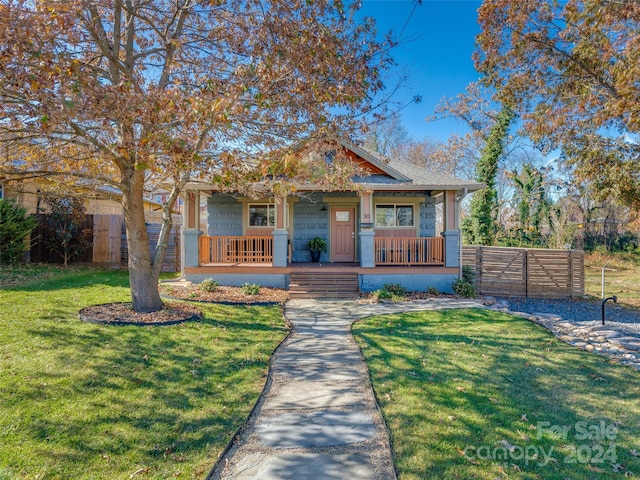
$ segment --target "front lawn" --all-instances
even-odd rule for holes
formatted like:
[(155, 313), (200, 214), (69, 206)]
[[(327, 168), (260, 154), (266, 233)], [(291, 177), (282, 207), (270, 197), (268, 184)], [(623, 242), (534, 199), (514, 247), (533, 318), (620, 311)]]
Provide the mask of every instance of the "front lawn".
[(287, 333), (279, 307), (252, 307), (197, 304), (204, 314), (203, 320), (167, 327), (123, 327), (90, 325), (78, 320), (77, 311), (85, 305), (130, 300), (126, 272), (85, 269), (64, 270), (51, 268), (43, 275), (11, 275), (21, 285), (0, 289), (0, 479), (85, 479), (204, 478), (226, 444), (245, 420), (264, 385), (270, 354)]
[(367, 318), (355, 324), (353, 330), (370, 369), (374, 389), (392, 436), (395, 464), (401, 480), (422, 479), (601, 479), (640, 478), (640, 372), (564, 344), (541, 327), (525, 320), (486, 310), (445, 310)]

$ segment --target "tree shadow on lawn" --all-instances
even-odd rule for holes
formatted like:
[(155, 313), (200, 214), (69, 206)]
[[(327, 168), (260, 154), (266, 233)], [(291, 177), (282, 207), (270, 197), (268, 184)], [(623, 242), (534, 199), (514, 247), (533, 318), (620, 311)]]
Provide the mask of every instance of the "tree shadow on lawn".
[[(639, 408), (637, 401), (640, 390), (640, 375), (635, 371), (565, 344), (541, 327), (525, 320), (479, 310), (450, 310), (365, 319), (354, 327), (370, 367), (376, 393), (392, 433), (397, 466), (404, 478), (494, 478), (503, 471), (518, 478), (595, 478), (619, 478), (623, 472), (615, 473), (609, 463), (625, 465), (624, 471), (640, 472), (640, 461), (627, 452), (640, 448)], [(585, 422), (585, 428), (600, 426), (600, 419), (607, 425), (620, 424), (614, 439), (582, 439), (576, 429), (577, 422)], [(607, 447), (612, 443), (617, 446), (615, 462), (597, 462), (598, 444)], [(591, 465), (584, 460), (566, 464), (581, 445), (586, 445), (582, 451), (590, 454)], [(563, 439), (552, 434), (552, 426), (570, 428)], [(544, 465), (543, 450), (547, 453), (552, 446), (554, 459)], [(520, 452), (538, 454), (537, 458), (517, 458)]]
[(6, 287), (4, 290), (22, 292), (36, 292), (47, 291), (52, 292), (71, 289), (88, 288), (99, 286), (110, 287), (129, 287), (129, 277), (127, 271), (119, 270), (113, 270), (92, 269), (85, 271), (71, 270), (52, 277), (35, 278), (24, 284)]
[[(50, 474), (57, 471), (66, 478), (77, 477), (68, 467), (75, 464), (78, 476), (84, 471), (103, 471), (109, 464), (115, 474), (104, 477), (129, 476), (133, 465), (149, 466), (152, 472), (162, 468), (193, 469), (194, 462), (210, 468), (217, 455), (242, 423), (261, 390), (271, 351), (266, 345), (276, 346), (286, 331), (282, 323), (272, 322), (274, 314), (263, 309), (248, 308), (233, 318), (230, 309), (204, 308), (206, 316), (201, 320), (168, 327), (97, 326), (76, 322), (39, 321), (38, 327), (25, 330), (38, 352), (32, 361), (22, 357), (17, 377), (10, 378), (4, 395), (8, 405), (20, 411), (21, 432), (15, 432), (13, 461), (33, 473), (45, 465)], [(218, 320), (213, 315), (229, 317)]]

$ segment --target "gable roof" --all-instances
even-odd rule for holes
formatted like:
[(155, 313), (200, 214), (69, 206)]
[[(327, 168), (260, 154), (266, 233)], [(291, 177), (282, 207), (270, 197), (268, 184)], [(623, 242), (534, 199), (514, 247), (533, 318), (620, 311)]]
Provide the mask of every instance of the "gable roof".
[[(341, 139), (333, 139), (340, 145), (352, 154), (352, 159), (364, 170), (369, 174), (354, 178), (353, 182), (365, 185), (368, 190), (375, 191), (421, 191), (440, 192), (446, 190), (453, 190), (463, 192), (472, 192), (485, 188), (484, 184), (459, 178), (415, 165), (399, 159), (391, 158), (368, 149), (350, 144)], [(186, 189), (211, 190), (213, 185), (206, 181), (192, 181), (187, 184)], [(316, 191), (321, 189), (318, 185), (299, 185), (299, 191)]]
[(459, 190), (476, 191), (486, 187), (481, 183), (465, 180), (412, 164), (399, 159), (394, 159), (375, 152), (340, 141), (341, 145), (385, 173), (387, 175), (379, 174), (373, 174), (355, 179), (357, 183), (369, 185), (374, 189), (409, 190)]

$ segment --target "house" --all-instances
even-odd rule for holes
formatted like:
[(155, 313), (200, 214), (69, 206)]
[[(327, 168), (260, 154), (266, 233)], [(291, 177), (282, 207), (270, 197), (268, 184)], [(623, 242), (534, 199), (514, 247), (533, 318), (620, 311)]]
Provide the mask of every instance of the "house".
[[(25, 208), (29, 214), (39, 214), (43, 212), (42, 196), (37, 182), (20, 183), (14, 182), (11, 184), (4, 185), (0, 182), (0, 198), (14, 201)], [(102, 190), (103, 195), (112, 197), (111, 199), (105, 198), (94, 198), (90, 196), (85, 196), (85, 211), (87, 215), (123, 215), (123, 208), (120, 199), (121, 193), (110, 187), (103, 187)], [(144, 200), (145, 217), (149, 223), (162, 223), (162, 211), (163, 205), (161, 201), (157, 201), (157, 195), (149, 195)]]
[[(372, 291), (390, 283), (400, 284), (411, 290), (423, 291), (430, 286), (449, 293), (460, 272), (459, 202), (466, 193), (482, 189), (483, 185), (427, 170), (396, 159), (383, 159), (379, 154), (339, 141), (349, 159), (368, 172), (357, 180), (361, 187), (357, 192), (327, 192), (314, 185), (303, 186), (292, 196), (254, 199), (222, 192), (210, 184), (190, 182), (184, 192), (185, 204), (183, 232), (183, 277), (195, 283), (211, 277), (221, 285), (239, 286), (247, 282), (272, 287), (311, 290), (313, 286), (300, 283), (323, 283), (328, 290), (330, 284), (340, 285), (342, 276), (349, 275), (359, 291)], [(317, 263), (313, 264), (306, 243), (318, 235), (326, 240), (328, 247)], [(206, 231), (200, 229), (200, 204), (205, 198), (207, 207)]]
[[(78, 257), (74, 257), (73, 261), (101, 265), (126, 265), (128, 251), (123, 235), (123, 209), (121, 201), (121, 192), (115, 188), (103, 186), (99, 190), (104, 199), (88, 195), (84, 197), (84, 204), (87, 221), (85, 227), (93, 229), (92, 247)], [(40, 189), (46, 184), (38, 181), (20, 182), (15, 181), (6, 184), (0, 183), (0, 198), (14, 201), (26, 209), (27, 213), (36, 215), (47, 212)], [(44, 240), (47, 235), (44, 225), (41, 221), (25, 244), (25, 259), (36, 262), (53, 262), (58, 261), (57, 255), (48, 249)], [(154, 252), (163, 216), (163, 202), (166, 196), (159, 200), (154, 191), (143, 199), (143, 201), (145, 215), (151, 248)], [(179, 238), (176, 232), (182, 222), (182, 217), (179, 212), (180, 202), (174, 204), (173, 223), (177, 226), (172, 234), (163, 265), (163, 271), (175, 272), (179, 267)], [(161, 190), (161, 195), (167, 195)]]

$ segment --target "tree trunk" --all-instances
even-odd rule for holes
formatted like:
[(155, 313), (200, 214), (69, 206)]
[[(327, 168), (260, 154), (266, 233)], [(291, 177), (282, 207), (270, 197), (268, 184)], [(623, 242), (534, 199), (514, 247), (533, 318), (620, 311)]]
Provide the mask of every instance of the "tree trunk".
[(163, 304), (159, 294), (158, 283), (160, 269), (154, 269), (151, 257), (148, 235), (144, 213), (143, 189), (144, 183), (144, 170), (132, 170), (123, 180), (123, 203), (128, 249), (128, 264), (133, 307), (136, 312), (152, 312), (160, 310)]

